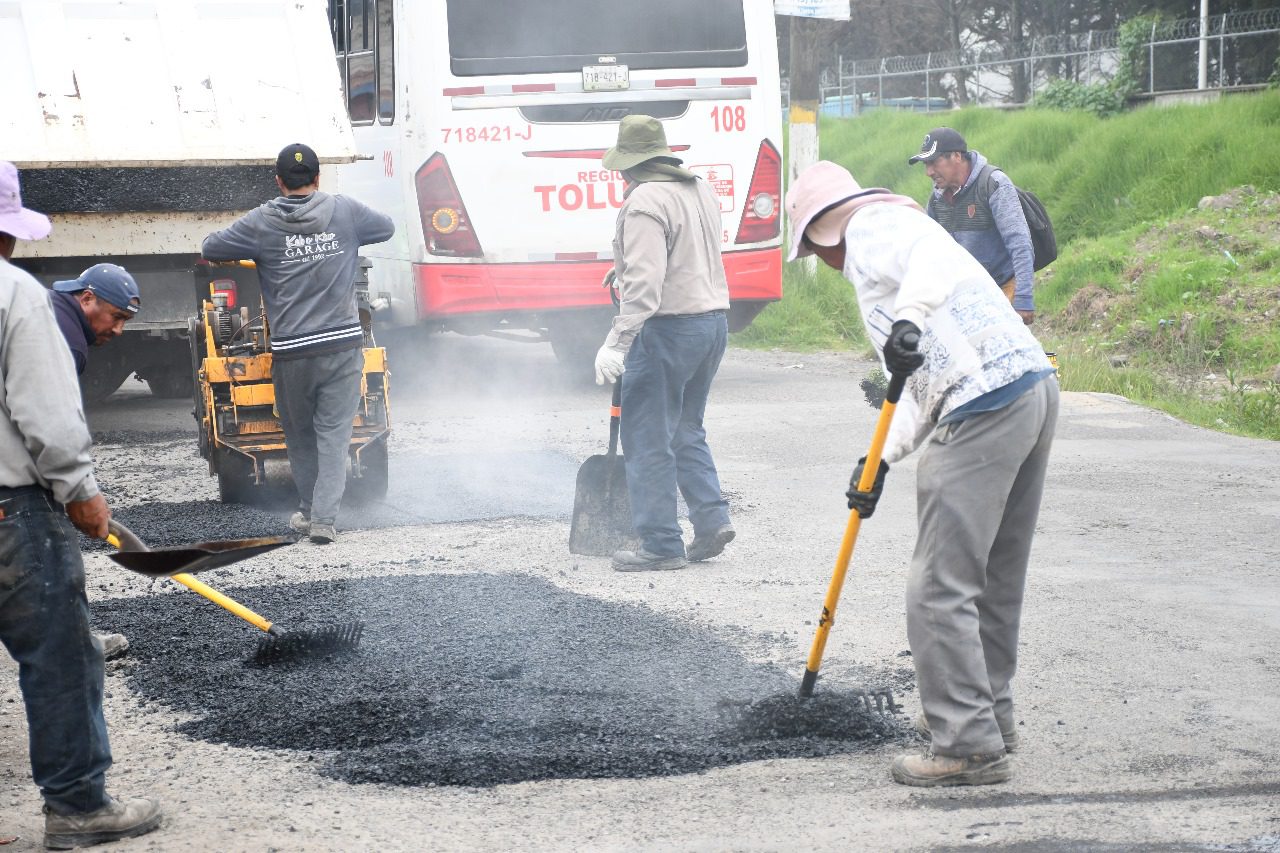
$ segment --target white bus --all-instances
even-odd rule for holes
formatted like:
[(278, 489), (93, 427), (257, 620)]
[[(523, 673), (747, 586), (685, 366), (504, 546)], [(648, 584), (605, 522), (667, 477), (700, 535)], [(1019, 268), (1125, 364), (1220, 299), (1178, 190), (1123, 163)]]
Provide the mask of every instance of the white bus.
[(351, 194), (397, 220), (394, 240), (364, 250), (374, 263), (372, 291), (381, 326), (421, 325), (470, 334), (516, 332), (516, 336), (550, 340), (561, 361), (589, 364), (614, 311), (600, 281), (612, 264), (611, 238), (624, 187), (620, 174), (602, 168), (601, 155), (616, 139), (618, 120), (631, 113), (661, 118), (670, 144), (690, 168), (708, 180), (721, 198), (724, 260), (731, 292), (730, 328), (743, 329), (768, 302), (781, 298), (781, 111), (773, 4), (746, 0), (329, 0), (331, 28), (355, 139), (364, 161), (328, 168), (324, 188)]

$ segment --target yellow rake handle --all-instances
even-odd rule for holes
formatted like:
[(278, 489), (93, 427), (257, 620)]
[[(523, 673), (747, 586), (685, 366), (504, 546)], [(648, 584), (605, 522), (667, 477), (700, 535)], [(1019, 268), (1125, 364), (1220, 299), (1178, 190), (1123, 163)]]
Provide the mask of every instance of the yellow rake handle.
[[(265, 632), (272, 633), (272, 623), (260, 615), (186, 573), (170, 575), (171, 579), (181, 584)], [(117, 549), (121, 549), (121, 541), (114, 533), (110, 533), (106, 540)]]
[[(861, 519), (856, 509), (852, 510), (849, 516), (821, 613), (803, 677), (799, 695), (803, 697), (812, 696), (828, 637), (835, 618), (835, 613), (860, 528)], [(891, 378), (857, 487), (859, 492), (870, 492), (875, 482), (890, 425), (904, 386), (906, 377), (896, 375)]]

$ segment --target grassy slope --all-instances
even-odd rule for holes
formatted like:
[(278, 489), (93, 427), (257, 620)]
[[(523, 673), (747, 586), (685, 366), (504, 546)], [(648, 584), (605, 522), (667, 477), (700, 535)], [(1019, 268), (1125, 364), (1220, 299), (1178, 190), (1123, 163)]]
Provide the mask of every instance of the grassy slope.
[[(1111, 119), (1039, 110), (1016, 112), (970, 109), (943, 114), (880, 113), (853, 120), (829, 120), (822, 125), (822, 157), (845, 164), (864, 186), (887, 186), (923, 201), (930, 187), (922, 169), (905, 162), (929, 129), (943, 120), (963, 132), (970, 144), (1042, 197), (1055, 223), (1061, 259), (1037, 276), (1038, 336), (1061, 355), (1063, 383), (1069, 389), (1109, 391), (1160, 407), (1194, 423), (1280, 439), (1280, 396), (1271, 380), (1280, 358), (1280, 293), (1274, 272), (1280, 260), (1280, 207), (1264, 192), (1227, 211), (1196, 211), (1198, 199), (1249, 184), (1263, 191), (1280, 190), (1271, 142), (1280, 126), (1280, 91), (1232, 97), (1211, 105), (1139, 109)], [(840, 276), (820, 266), (815, 280), (791, 264), (784, 282), (786, 296), (734, 340), (740, 345), (827, 348), (865, 346), (850, 289)]]

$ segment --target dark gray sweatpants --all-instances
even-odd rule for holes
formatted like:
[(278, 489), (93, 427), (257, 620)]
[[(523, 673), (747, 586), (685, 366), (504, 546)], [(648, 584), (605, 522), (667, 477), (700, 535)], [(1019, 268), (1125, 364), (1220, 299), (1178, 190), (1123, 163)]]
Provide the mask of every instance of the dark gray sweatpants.
[(291, 471), (300, 499), (300, 508), (314, 523), (335, 524), (346, 482), (346, 469), (354, 418), (359, 404), (364, 350), (356, 348), (340, 352), (278, 361), (273, 364), (273, 380), (277, 408), (285, 435)]
[(1005, 408), (939, 427), (931, 438), (917, 471), (918, 536), (907, 587), (907, 628), (923, 709), (929, 722), (933, 751), (939, 755), (962, 756), (1003, 752), (1002, 732), (1012, 731), (1015, 724), (1010, 684), (1016, 669), (1017, 641), (1028, 563), (1058, 411), (1059, 391), (1056, 378), (1050, 375)]

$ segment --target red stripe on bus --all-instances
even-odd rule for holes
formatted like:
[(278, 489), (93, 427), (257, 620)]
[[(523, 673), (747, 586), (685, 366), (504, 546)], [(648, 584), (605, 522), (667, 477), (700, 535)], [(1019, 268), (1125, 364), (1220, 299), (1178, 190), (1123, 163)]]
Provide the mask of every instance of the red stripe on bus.
[[(572, 159), (601, 159), (607, 149), (568, 149), (566, 150), (542, 151), (529, 151), (523, 152), (524, 156), (531, 158)], [(670, 147), (672, 151), (689, 151), (690, 145), (675, 145)]]
[[(562, 308), (612, 307), (607, 290), (600, 286), (601, 278), (615, 265), (611, 259), (570, 264), (554, 262), (512, 264), (468, 263), (414, 263), (413, 268), (416, 286), (417, 312), (419, 319), (436, 319), (491, 311), (496, 315), (526, 312), (535, 313)], [(763, 249), (724, 252), (722, 256), (731, 300), (775, 301), (782, 296), (782, 253), (778, 247)]]
[(456, 96), (481, 95), (485, 93), (485, 88), (482, 86), (472, 86), (470, 87), (444, 88), (443, 93), (446, 96)]
[(655, 86), (659, 88), (686, 87), (696, 86), (696, 78), (679, 78), (677, 79), (659, 80), (655, 81)]
[(731, 86), (746, 85), (748, 86), (756, 85), (758, 81), (756, 77), (734, 77), (730, 78), (721, 78), (721, 85)]
[(537, 83), (535, 84), (517, 84), (512, 86), (513, 93), (546, 92), (552, 92), (556, 90), (556, 85), (553, 83)]

